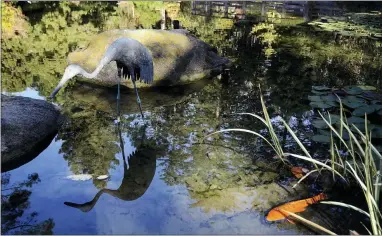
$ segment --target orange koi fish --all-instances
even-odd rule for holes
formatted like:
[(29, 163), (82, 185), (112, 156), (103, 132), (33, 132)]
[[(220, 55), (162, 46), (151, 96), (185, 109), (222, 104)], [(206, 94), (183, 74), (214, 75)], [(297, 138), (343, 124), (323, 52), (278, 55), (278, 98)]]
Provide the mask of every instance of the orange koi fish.
[(309, 198), (306, 199), (289, 202), (274, 208), (270, 211), (266, 217), (267, 222), (268, 221), (275, 221), (282, 220), (286, 218), (289, 222), (293, 223), (287, 218), (289, 215), (288, 213), (284, 212), (284, 210), (289, 212), (296, 213), (305, 211), (308, 206), (316, 203), (323, 200), (326, 200), (327, 198), (326, 194), (322, 193), (321, 193), (316, 196)]

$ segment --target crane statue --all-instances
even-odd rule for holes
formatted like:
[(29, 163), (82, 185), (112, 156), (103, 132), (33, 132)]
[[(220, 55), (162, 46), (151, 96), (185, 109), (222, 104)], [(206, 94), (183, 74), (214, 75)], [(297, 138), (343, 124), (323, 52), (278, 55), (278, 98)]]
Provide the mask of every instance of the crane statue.
[(75, 64), (72, 64), (67, 67), (61, 80), (50, 96), (52, 99), (64, 85), (68, 81), (77, 75), (81, 75), (86, 78), (93, 79), (99, 74), (103, 67), (112, 61), (116, 61), (118, 72), (118, 85), (117, 100), (118, 120), (119, 122), (120, 92), (120, 86), (121, 78), (131, 78), (136, 94), (137, 101), (143, 119), (143, 115), (141, 103), (135, 81), (140, 80), (147, 84), (151, 84), (153, 81), (153, 60), (151, 54), (146, 48), (146, 47), (136, 40), (129, 38), (119, 38), (112, 43), (107, 49), (100, 61), (93, 72), (89, 73), (79, 65)]

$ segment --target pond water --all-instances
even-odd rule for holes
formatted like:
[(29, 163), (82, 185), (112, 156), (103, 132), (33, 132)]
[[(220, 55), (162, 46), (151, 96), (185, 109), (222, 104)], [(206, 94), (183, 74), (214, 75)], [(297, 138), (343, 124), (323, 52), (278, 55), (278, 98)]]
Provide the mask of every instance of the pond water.
[[(224, 128), (245, 128), (265, 133), (262, 123), (248, 116), (233, 114), (243, 112), (261, 114), (260, 94), (264, 96), (274, 125), (281, 124), (280, 118), (286, 119), (306, 145), (317, 155), (328, 155), (328, 147), (311, 141), (309, 137), (316, 132), (310, 121), (316, 112), (308, 105), (311, 87), (316, 85), (341, 86), (360, 84), (374, 85), (381, 90), (382, 65), (380, 41), (366, 38), (338, 38), (327, 32), (316, 31), (308, 25), (280, 24), (272, 30), (270, 24), (266, 24), (268, 35), (252, 32), (254, 23), (242, 22), (234, 25), (234, 20), (191, 15), (191, 3), (180, 3), (168, 8), (181, 25), (218, 50), (219, 54), (232, 59), (233, 66), (227, 75), (199, 81), (188, 85), (154, 89), (141, 89), (140, 93), (144, 114), (144, 120), (140, 115), (133, 90), (123, 88), (121, 96), (121, 125), (116, 124), (116, 88), (104, 88), (81, 82), (72, 82), (57, 98), (56, 103), (61, 106), (68, 120), (45, 150), (29, 163), (2, 174), (2, 234), (24, 233), (85, 234), (311, 234), (316, 232), (300, 224), (291, 224), (287, 221), (268, 223), (263, 216), (273, 207), (291, 200), (311, 197), (324, 189), (318, 184), (301, 184), (296, 188), (291, 188), (298, 180), (275, 159), (273, 151), (254, 136), (237, 133), (206, 135)], [(2, 42), (2, 94), (45, 99), (60, 80), (65, 67), (67, 54), (80, 47), (92, 34), (114, 28), (157, 27), (158, 17), (154, 3), (139, 3), (135, 5), (135, 21), (128, 20), (132, 13), (129, 6), (118, 6), (113, 3), (68, 2), (64, 3), (44, 3), (34, 6), (22, 5), (23, 12), (27, 17), (19, 34)], [(329, 228), (338, 233), (348, 233), (347, 228), (364, 232), (356, 213), (333, 207), (317, 206), (303, 213), (305, 217)], [(278, 133), (289, 150), (296, 150), (296, 143), (280, 129)], [(107, 180), (86, 179), (90, 175), (95, 176), (108, 175)], [(342, 200), (351, 201), (351, 197), (342, 196)]]

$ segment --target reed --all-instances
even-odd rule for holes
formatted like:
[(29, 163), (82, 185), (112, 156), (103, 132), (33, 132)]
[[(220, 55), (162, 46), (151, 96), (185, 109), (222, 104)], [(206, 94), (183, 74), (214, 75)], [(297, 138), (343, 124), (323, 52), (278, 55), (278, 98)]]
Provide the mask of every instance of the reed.
[[(346, 117), (343, 110), (341, 99), (338, 97), (340, 105), (340, 126), (338, 131), (332, 124), (329, 113), (327, 120), (320, 111), (319, 114), (329, 127), (331, 131), (330, 153), (326, 161), (320, 161), (313, 158), (309, 152), (290, 127), (285, 120), (282, 120), (283, 125), (302, 151), (303, 155), (285, 152), (271, 122), (263, 97), (260, 97), (264, 117), (251, 113), (237, 113), (240, 115), (249, 115), (259, 120), (264, 124), (268, 131), (270, 137), (266, 137), (254, 131), (246, 129), (228, 129), (222, 130), (212, 133), (206, 136), (214, 135), (218, 133), (234, 131), (250, 133), (255, 135), (265, 141), (275, 152), (278, 158), (284, 163), (291, 157), (310, 162), (314, 167), (311, 171), (304, 176), (300, 180), (294, 187), (305, 179), (309, 175), (314, 172), (329, 171), (333, 174), (333, 181), (336, 181), (335, 175), (349, 182), (355, 182), (362, 190), (364, 194), (364, 200), (369, 208), (366, 211), (355, 206), (340, 202), (330, 201), (322, 202), (322, 204), (329, 204), (348, 208), (360, 212), (369, 217), (371, 229), (365, 228), (370, 233), (376, 235), (382, 235), (381, 223), (382, 217), (381, 211), (378, 206), (380, 201), (382, 166), (382, 157), (371, 141), (371, 134), (367, 122), (367, 117), (365, 114), (365, 132), (361, 132), (356, 126), (348, 124)], [(301, 222), (317, 229), (331, 234), (332, 232), (312, 222), (294, 214), (290, 214), (295, 218)], [(346, 151), (350, 154), (351, 160), (340, 155), (340, 149)], [(348, 132), (350, 137), (348, 141), (344, 140), (343, 135), (344, 129)]]

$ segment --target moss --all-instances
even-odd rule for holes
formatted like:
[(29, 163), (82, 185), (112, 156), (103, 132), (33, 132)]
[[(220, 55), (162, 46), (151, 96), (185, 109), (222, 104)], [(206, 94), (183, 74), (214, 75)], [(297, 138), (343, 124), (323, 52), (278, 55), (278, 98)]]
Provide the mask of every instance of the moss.
[(68, 57), (69, 63), (79, 64), (89, 72), (94, 70), (110, 44), (118, 38), (127, 37), (137, 40), (149, 49), (154, 59), (154, 67), (167, 64), (175, 63), (177, 58), (190, 50), (192, 45), (188, 37), (182, 34), (174, 33), (169, 31), (151, 30), (136, 30), (132, 31), (128, 30), (110, 30), (112, 31), (107, 31), (93, 37), (90, 41), (91, 42), (85, 50), (70, 53)]

